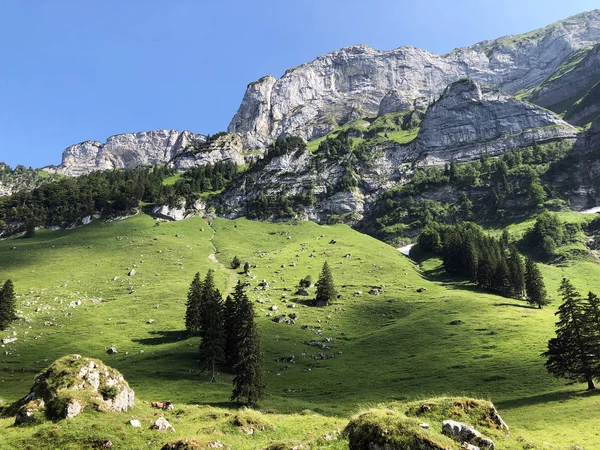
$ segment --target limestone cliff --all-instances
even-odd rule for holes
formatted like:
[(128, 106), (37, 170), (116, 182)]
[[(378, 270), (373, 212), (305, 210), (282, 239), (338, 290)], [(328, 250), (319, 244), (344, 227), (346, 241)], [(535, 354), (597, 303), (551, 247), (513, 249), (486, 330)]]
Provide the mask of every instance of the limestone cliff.
[[(376, 115), (382, 106), (384, 112), (390, 112), (389, 104), (403, 106), (423, 98), (430, 102), (437, 98), (449, 84), (462, 78), (470, 78), (484, 85), (512, 94), (535, 87), (551, 75), (562, 63), (564, 59), (577, 50), (600, 43), (600, 10), (575, 16), (530, 33), (483, 42), (468, 48), (462, 48), (440, 56), (407, 45), (390, 51), (377, 51), (365, 45), (352, 46), (319, 57), (313, 61), (289, 70), (279, 79), (267, 76), (249, 85), (237, 113), (229, 125), (229, 132), (241, 134), (246, 148), (262, 147), (279, 136), (298, 135), (308, 141), (325, 135), (336, 126), (358, 116)], [(391, 103), (389, 91), (395, 91)]]
[(175, 130), (156, 130), (147, 132), (121, 134), (109, 137), (104, 144), (97, 141), (87, 141), (70, 146), (64, 151), (61, 164), (55, 171), (71, 176), (76, 176), (98, 170), (132, 168), (140, 165), (165, 163), (171, 160), (177, 153), (183, 151), (194, 139), (205, 140), (204, 136), (185, 131), (181, 133)]
[[(279, 202), (274, 211), (281, 211), (281, 198), (294, 199), (299, 202), (310, 193), (316, 200), (302, 209), (304, 218), (327, 223), (333, 216), (352, 215), (354, 219), (360, 219), (370, 203), (384, 190), (407, 181), (415, 166), (442, 165), (452, 160), (466, 161), (478, 158), (484, 153), (493, 156), (509, 150), (555, 141), (575, 141), (579, 131), (552, 112), (494, 90), (483, 88), (472, 80), (460, 80), (447, 87), (438, 101), (429, 106), (416, 139), (408, 144), (378, 143), (367, 145), (367, 154), (360, 157), (350, 154), (329, 158), (300, 149), (267, 159), (256, 166), (223, 194), (223, 213), (230, 218), (250, 214), (256, 198), (269, 197)], [(349, 177), (356, 179), (355, 188), (344, 188), (343, 180)]]
[(527, 100), (563, 115), (566, 120), (577, 125), (584, 125), (592, 120), (600, 114), (600, 104), (597, 93), (600, 82), (600, 44), (585, 48), (570, 55), (552, 75), (536, 88), (526, 95)]

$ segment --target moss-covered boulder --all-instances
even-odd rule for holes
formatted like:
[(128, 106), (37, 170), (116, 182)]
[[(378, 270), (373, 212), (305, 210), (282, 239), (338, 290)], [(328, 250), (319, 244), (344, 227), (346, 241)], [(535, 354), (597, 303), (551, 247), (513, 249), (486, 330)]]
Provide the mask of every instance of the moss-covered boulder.
[(14, 404), (11, 408), (16, 417), (15, 421), (17, 425), (39, 421), (44, 415), (51, 419), (56, 420), (76, 416), (86, 408), (94, 408), (100, 411), (126, 411), (134, 407), (134, 392), (125, 380), (122, 374), (115, 369), (107, 366), (99, 360), (81, 357), (80, 355), (71, 355), (59, 359), (37, 376), (30, 392), (26, 397)]
[(398, 411), (387, 409), (371, 409), (352, 418), (345, 431), (348, 437), (350, 450), (361, 450), (365, 449), (376, 450), (450, 450), (455, 448), (453, 441), (437, 432), (420, 427), (420, 420), (410, 418)]
[[(465, 442), (476, 445), (482, 449), (503, 448), (494, 445), (494, 442), (503, 443), (509, 442), (507, 426), (491, 402), (463, 397), (444, 397), (429, 400), (407, 403), (392, 403), (365, 411), (352, 418), (345, 431), (349, 440), (350, 450), (367, 448), (371, 450), (409, 450), (416, 449), (425, 450), (456, 449)], [(449, 424), (460, 425), (459, 433), (444, 432), (443, 427), (444, 423), (448, 429)], [(462, 433), (463, 429), (470, 433)]]

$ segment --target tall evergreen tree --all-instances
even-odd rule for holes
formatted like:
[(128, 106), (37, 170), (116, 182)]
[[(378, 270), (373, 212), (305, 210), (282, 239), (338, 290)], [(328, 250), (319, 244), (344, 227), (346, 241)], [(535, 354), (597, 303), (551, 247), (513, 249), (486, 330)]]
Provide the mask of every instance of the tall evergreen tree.
[(521, 298), (525, 291), (525, 267), (522, 259), (515, 246), (510, 246), (509, 255), (507, 262), (510, 273), (511, 294), (517, 298)]
[(0, 290), (0, 329), (5, 329), (17, 318), (15, 310), (16, 306), (16, 299), (14, 291), (14, 287), (12, 282), (9, 278), (4, 284)]
[[(200, 356), (206, 367), (211, 370), (211, 382), (216, 382), (215, 375), (216, 365), (224, 361), (225, 341), (225, 333), (223, 319), (223, 307), (221, 294), (217, 289), (213, 288), (203, 299), (203, 304), (200, 334), (202, 338), (199, 348)], [(204, 283), (205, 288), (209, 283), (209, 275), (212, 273), (209, 271)]]
[(536, 306), (541, 309), (541, 308), (549, 303), (546, 290), (541, 273), (536, 263), (531, 259), (527, 257), (525, 267), (525, 275), (524, 279), (525, 283), (525, 289), (529, 303)]
[(200, 332), (202, 316), (202, 304), (203, 284), (200, 279), (200, 274), (197, 273), (192, 281), (188, 292), (188, 296), (185, 320), (187, 333), (191, 336), (197, 336)]
[(233, 369), (234, 375), (233, 383), (234, 387), (231, 399), (235, 401), (244, 401), (247, 405), (252, 406), (266, 394), (266, 387), (263, 372), (263, 357), (260, 336), (254, 320), (254, 312), (252, 304), (244, 291), (239, 280), (234, 295), (237, 306), (235, 326), (235, 335), (237, 342), (237, 352)]
[(326, 306), (337, 297), (337, 292), (335, 288), (333, 277), (331, 271), (327, 262), (323, 264), (322, 270), (317, 283), (317, 287), (315, 303), (316, 306)]
[(236, 332), (237, 310), (240, 298), (243, 293), (243, 289), (241, 283), (238, 283), (235, 288), (234, 295), (228, 295), (224, 304), (224, 309), (223, 313), (225, 337), (225, 361), (232, 366), (235, 364), (238, 350)]
[(598, 362), (600, 351), (600, 344), (595, 333), (592, 329), (589, 318), (586, 314), (586, 305), (580, 295), (567, 278), (563, 278), (559, 289), (563, 302), (556, 314), (560, 317), (557, 323), (556, 338), (548, 340), (548, 350), (541, 355), (547, 358), (545, 365), (548, 371), (556, 376), (579, 382), (587, 382), (588, 389), (595, 389), (593, 378), (599, 374)]

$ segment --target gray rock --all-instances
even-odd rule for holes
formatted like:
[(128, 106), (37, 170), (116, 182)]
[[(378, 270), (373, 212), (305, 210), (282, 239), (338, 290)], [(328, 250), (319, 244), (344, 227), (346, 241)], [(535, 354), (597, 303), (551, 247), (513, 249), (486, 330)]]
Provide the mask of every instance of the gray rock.
[(397, 89), (393, 89), (388, 92), (382, 99), (380, 103), (378, 111), (378, 115), (381, 115), (414, 109), (414, 100), (407, 97), (405, 93)]
[(471, 427), (463, 423), (458, 422), (451, 420), (444, 420), (442, 426), (442, 433), (454, 440), (460, 442), (469, 442), (477, 438), (481, 438), (483, 436), (478, 431)]
[(17, 339), (16, 337), (12, 337), (10, 338), (3, 338), (2, 340), (2, 344), (9, 344), (13, 343), (17, 341)]
[(313, 61), (289, 70), (279, 80), (269, 76), (249, 85), (238, 111), (229, 125), (228, 132), (242, 135), (245, 148), (262, 147), (275, 138), (284, 135), (299, 135), (307, 141), (323, 136), (339, 123), (344, 123), (354, 117), (356, 109), (363, 111), (363, 116), (376, 114), (385, 95), (394, 90), (398, 91), (398, 98), (415, 99), (422, 97), (432, 100), (438, 97), (447, 85), (461, 78), (471, 78), (483, 84), (510, 94), (535, 87), (553, 73), (567, 56), (574, 51), (600, 42), (600, 11), (593, 11), (572, 17), (531, 33), (483, 42), (467, 48), (460, 48), (442, 56), (407, 46), (388, 51), (377, 51), (365, 45), (352, 46), (319, 57)]
[(486, 151), (493, 156), (510, 149), (524, 147), (557, 140), (577, 138), (578, 133), (577, 129), (565, 122), (552, 112), (506, 95), (480, 86), (472, 80), (461, 80), (449, 85), (439, 100), (429, 108), (423, 122), (415, 145), (417, 153), (427, 155), (425, 159), (427, 165), (446, 162), (452, 159), (459, 161), (470, 160)]
[(175, 432), (175, 430), (167, 420), (167, 419), (161, 416), (157, 419), (156, 420), (153, 426), (153, 429), (155, 429), (159, 431), (171, 431)]
[(73, 399), (67, 404), (67, 405), (65, 413), (65, 417), (68, 418), (72, 418), (78, 416), (82, 410), (82, 406), (81, 405), (77, 400)]
[(129, 423), (132, 427), (139, 428), (141, 427), (141, 424), (139, 420), (137, 419), (133, 419), (129, 421)]

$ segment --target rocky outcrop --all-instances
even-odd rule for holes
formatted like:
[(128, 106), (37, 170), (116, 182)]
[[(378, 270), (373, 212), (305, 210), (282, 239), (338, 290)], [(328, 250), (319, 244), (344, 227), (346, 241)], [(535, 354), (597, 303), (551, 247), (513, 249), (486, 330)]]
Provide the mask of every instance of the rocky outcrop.
[(600, 81), (600, 44), (572, 53), (553, 74), (526, 97), (529, 101), (564, 115), (565, 120), (577, 125), (584, 125), (600, 113), (600, 106), (596, 100), (591, 108), (586, 108), (583, 101)]
[(377, 51), (365, 45), (352, 46), (319, 57), (313, 61), (289, 70), (279, 80), (269, 76), (249, 85), (242, 102), (228, 129), (232, 133), (240, 133), (247, 148), (263, 147), (276, 137), (295, 135), (310, 140), (323, 136), (339, 124), (352, 119), (358, 109), (365, 115), (378, 114), (383, 97), (395, 89), (397, 101), (383, 103), (401, 105), (412, 99), (424, 97), (432, 101), (440, 95), (448, 84), (466, 77), (509, 94), (533, 88), (550, 76), (572, 52), (600, 42), (600, 10), (575, 16), (528, 34), (479, 43), (471, 47), (458, 49), (442, 56), (408, 46), (401, 47), (390, 51)]
[(422, 123), (418, 137), (415, 143), (416, 151), (430, 164), (439, 164), (452, 160), (463, 161), (473, 159), (485, 152), (491, 155), (496, 155), (508, 150), (559, 140), (577, 138), (578, 130), (551, 112), (526, 102), (518, 100), (499, 91), (480, 87), (475, 81), (465, 79), (456, 82), (449, 86), (437, 102), (430, 106)]
[(176, 153), (169, 162), (169, 166), (179, 170), (185, 170), (203, 165), (209, 164), (213, 165), (221, 161), (229, 161), (239, 165), (249, 162), (245, 158), (252, 159), (243, 153), (243, 147), (241, 138), (236, 135), (226, 134), (215, 138), (209, 138), (204, 144), (200, 150), (194, 151), (184, 150)]
[(93, 406), (99, 411), (127, 411), (134, 407), (134, 391), (130, 389), (128, 384), (118, 371), (105, 365), (101, 361), (76, 355), (71, 355), (59, 359), (36, 377), (33, 387), (28, 395), (10, 408), (17, 409), (15, 424), (30, 423), (41, 419), (45, 415), (54, 420), (73, 417), (79, 414), (88, 406)]
[(167, 164), (175, 169), (183, 170), (208, 164), (214, 164), (220, 161), (231, 161), (238, 165), (246, 162), (241, 137), (224, 133), (207, 140), (206, 136), (185, 131), (181, 132), (174, 130), (155, 130), (150, 132), (130, 133), (110, 136), (104, 144), (97, 141), (88, 141), (68, 147), (63, 154), (61, 166), (55, 167), (48, 167), (44, 169), (49, 172), (73, 176), (85, 174), (98, 170), (121, 169), (128, 169), (143, 165)]
[(175, 130), (155, 130), (147, 132), (121, 134), (109, 137), (104, 144), (97, 141), (86, 141), (69, 147), (63, 152), (62, 163), (56, 168), (56, 172), (71, 176), (77, 176), (99, 170), (133, 168), (140, 165), (165, 163), (171, 160), (176, 154), (181, 152), (191, 144), (193, 140), (206, 140), (204, 136), (185, 131), (181, 133)]

